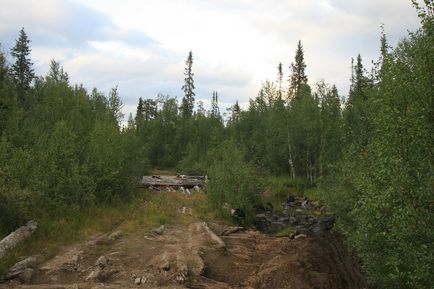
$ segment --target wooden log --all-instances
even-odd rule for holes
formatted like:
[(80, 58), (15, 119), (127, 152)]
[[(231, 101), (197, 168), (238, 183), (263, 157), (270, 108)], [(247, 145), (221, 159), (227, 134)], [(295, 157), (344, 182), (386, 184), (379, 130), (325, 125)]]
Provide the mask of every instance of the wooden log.
[(29, 221), (26, 225), (22, 226), (15, 231), (11, 233), (3, 239), (0, 242), (0, 260), (7, 252), (7, 251), (13, 248), (19, 243), (27, 238), (36, 230), (37, 226), (37, 222), (33, 221)]
[(141, 183), (146, 187), (173, 187), (180, 188), (178, 187), (192, 188), (196, 186), (200, 187), (203, 186), (204, 181), (204, 177), (198, 176), (143, 176)]

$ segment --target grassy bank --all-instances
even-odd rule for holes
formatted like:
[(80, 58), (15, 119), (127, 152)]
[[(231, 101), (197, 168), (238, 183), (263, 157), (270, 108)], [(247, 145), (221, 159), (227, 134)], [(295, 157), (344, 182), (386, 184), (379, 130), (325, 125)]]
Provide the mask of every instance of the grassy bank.
[[(70, 214), (66, 213), (64, 217), (56, 220), (48, 219), (37, 220), (39, 225), (34, 234), (29, 238), (21, 243), (0, 260), (0, 276), (22, 256), (29, 256), (37, 254), (42, 255), (42, 261), (54, 256), (62, 247), (87, 238), (120, 229), (126, 234), (131, 234), (164, 224), (187, 223), (196, 220), (210, 220), (215, 218), (214, 213), (208, 209), (207, 197), (202, 193), (196, 193), (189, 196), (176, 192), (156, 192), (148, 190), (139, 189), (132, 200), (126, 203), (119, 202), (112, 205), (94, 207), (85, 212)], [(185, 213), (181, 214), (182, 207), (186, 207)]]

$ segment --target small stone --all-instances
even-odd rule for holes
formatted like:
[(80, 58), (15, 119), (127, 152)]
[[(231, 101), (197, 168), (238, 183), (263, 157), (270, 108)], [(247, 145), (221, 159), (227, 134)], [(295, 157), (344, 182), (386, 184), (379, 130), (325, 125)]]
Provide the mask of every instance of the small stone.
[(168, 262), (166, 262), (162, 264), (161, 269), (163, 269), (165, 271), (169, 271), (170, 269), (170, 263)]
[(99, 280), (100, 275), (102, 271), (100, 267), (98, 267), (90, 273), (86, 278), (85, 280), (88, 281), (95, 281)]
[(106, 268), (106, 266), (108, 262), (107, 258), (104, 256), (100, 256), (97, 260), (95, 264), (95, 265), (100, 267), (102, 270), (105, 266)]
[(134, 279), (134, 282), (136, 285), (140, 285), (142, 282), (142, 278), (138, 277)]
[(159, 235), (163, 234), (164, 230), (165, 230), (165, 226), (163, 225), (160, 226), (160, 227), (152, 229), (151, 232)]
[(121, 230), (117, 230), (119, 231), (116, 231), (112, 233), (108, 236), (108, 238), (110, 241), (114, 241), (121, 238), (123, 236), (123, 232)]

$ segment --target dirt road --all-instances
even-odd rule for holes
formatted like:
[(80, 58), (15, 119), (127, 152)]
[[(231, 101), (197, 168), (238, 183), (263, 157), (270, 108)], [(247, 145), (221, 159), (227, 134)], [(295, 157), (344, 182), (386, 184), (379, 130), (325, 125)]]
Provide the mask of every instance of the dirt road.
[(52, 259), (35, 267), (33, 276), (28, 283), (22, 284), (16, 279), (0, 285), (0, 288), (50, 288), (54, 289), (127, 288), (255, 288), (295, 288), (300, 289), (317, 288), (365, 288), (366, 284), (357, 264), (344, 248), (341, 239), (331, 233), (313, 237), (302, 237), (291, 240), (285, 237), (274, 237), (255, 231), (238, 231), (226, 226), (201, 222), (195, 222), (187, 225), (179, 224), (152, 232), (148, 230), (124, 235), (120, 232), (93, 237), (86, 241), (62, 249), (60, 253)]

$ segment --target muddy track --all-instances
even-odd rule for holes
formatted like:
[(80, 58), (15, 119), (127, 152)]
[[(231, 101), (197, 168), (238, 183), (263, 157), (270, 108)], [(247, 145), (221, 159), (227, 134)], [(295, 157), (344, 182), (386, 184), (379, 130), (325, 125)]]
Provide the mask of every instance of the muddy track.
[(158, 234), (147, 231), (114, 238), (107, 235), (97, 236), (85, 242), (65, 248), (55, 258), (36, 266), (34, 275), (28, 283), (22, 285), (17, 278), (4, 284), (0, 284), (0, 288), (57, 288), (61, 289), (120, 288), (206, 288), (212, 289), (225, 288), (296, 288), (300, 289), (315, 288), (365, 288), (366, 284), (357, 264), (343, 246), (340, 238), (330, 233), (312, 237), (303, 237), (295, 239), (273, 237), (256, 231), (236, 231), (228, 235), (228, 226), (198, 222), (187, 225), (175, 225)]

